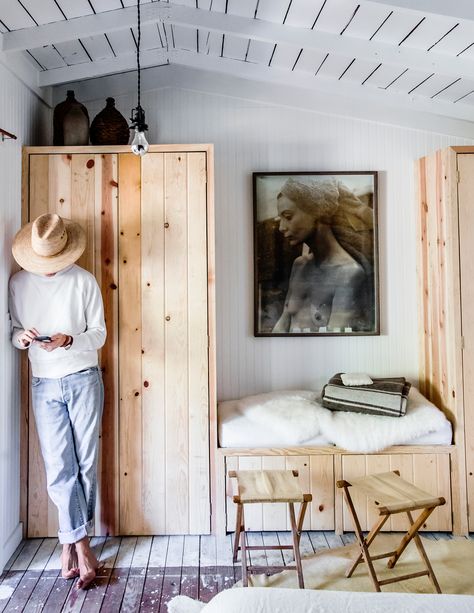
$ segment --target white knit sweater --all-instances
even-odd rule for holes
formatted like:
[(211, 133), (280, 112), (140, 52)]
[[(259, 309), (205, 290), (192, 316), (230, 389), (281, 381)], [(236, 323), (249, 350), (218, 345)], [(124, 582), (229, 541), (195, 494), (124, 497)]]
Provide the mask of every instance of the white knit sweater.
[(10, 281), (10, 313), (13, 327), (12, 342), (16, 348), (26, 349), (18, 339), (24, 329), (36, 328), (41, 335), (53, 335), (59, 332), (73, 336), (73, 345), (68, 349), (58, 348), (50, 352), (43, 349), (36, 343), (30, 343), (29, 354), (33, 377), (59, 378), (99, 364), (97, 349), (103, 346), (106, 336), (102, 299), (99, 287), (93, 275), (76, 265), (72, 265), (50, 277), (29, 272), (23, 270), (13, 275)]

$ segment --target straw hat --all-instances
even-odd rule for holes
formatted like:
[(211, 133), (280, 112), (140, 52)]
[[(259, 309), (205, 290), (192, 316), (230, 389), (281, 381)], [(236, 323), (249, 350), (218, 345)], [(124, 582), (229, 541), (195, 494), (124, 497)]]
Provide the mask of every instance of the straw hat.
[(12, 252), (15, 259), (22, 268), (30, 272), (44, 274), (57, 272), (74, 263), (82, 254), (86, 245), (86, 238), (85, 233), (81, 226), (71, 220), (62, 218), (58, 215), (49, 213), (40, 216), (20, 229), (13, 240)]

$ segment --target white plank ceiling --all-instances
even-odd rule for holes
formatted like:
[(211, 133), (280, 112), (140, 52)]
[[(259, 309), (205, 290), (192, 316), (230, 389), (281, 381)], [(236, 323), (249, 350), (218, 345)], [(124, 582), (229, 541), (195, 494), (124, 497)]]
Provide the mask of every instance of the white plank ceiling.
[[(177, 64), (253, 80), (269, 81), (317, 90), (360, 97), (377, 95), (391, 104), (404, 100), (415, 108), (474, 121), (474, 0), (310, 0), (212, 0), (142, 1), (141, 47), (143, 67)], [(134, 70), (137, 43), (136, 0), (0, 0), (0, 49), (4, 56), (25, 54), (38, 70), (38, 85), (43, 87)]]

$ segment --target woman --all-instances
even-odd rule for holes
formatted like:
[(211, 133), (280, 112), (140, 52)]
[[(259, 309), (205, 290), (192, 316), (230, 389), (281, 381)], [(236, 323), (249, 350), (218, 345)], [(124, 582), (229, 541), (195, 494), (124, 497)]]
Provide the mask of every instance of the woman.
[(86, 246), (86, 234), (80, 225), (55, 214), (45, 214), (23, 227), (16, 235), (12, 248), (13, 255), (22, 269), (10, 279), (10, 312), (13, 326), (12, 341), (16, 349), (27, 349), (32, 371), (31, 394), (35, 420), (46, 471), (48, 494), (58, 510), (59, 520), (58, 538), (62, 546), (62, 577), (69, 579), (79, 578), (76, 587), (87, 588), (95, 579), (98, 563), (89, 543), (88, 532), (92, 526), (95, 506), (100, 423), (103, 409), (103, 384), (98, 362), (98, 351), (105, 343), (106, 333), (101, 292), (93, 275), (76, 265)]
[(306, 245), (302, 255), (296, 258), (293, 264), (283, 312), (273, 329), (273, 333), (304, 332), (335, 332), (372, 330), (374, 322), (373, 270), (372, 254), (373, 246), (373, 211), (340, 182), (326, 180), (301, 182), (289, 177), (277, 197), (279, 230), (292, 245)]

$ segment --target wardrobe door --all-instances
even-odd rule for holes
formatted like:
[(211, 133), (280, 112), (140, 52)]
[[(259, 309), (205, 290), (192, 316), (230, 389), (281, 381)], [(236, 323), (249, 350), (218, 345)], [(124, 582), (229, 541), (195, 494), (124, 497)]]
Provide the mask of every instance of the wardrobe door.
[(120, 533), (125, 534), (171, 534), (208, 533), (210, 529), (209, 470), (209, 383), (208, 350), (206, 153), (149, 153), (141, 159), (129, 154), (119, 154), (119, 347), (120, 379)]
[[(43, 213), (54, 212), (80, 223), (86, 232), (87, 238), (86, 250), (77, 263), (95, 275), (102, 290), (108, 333), (108, 341), (101, 353), (101, 363), (104, 373), (104, 381), (107, 391), (104, 410), (102, 444), (99, 472), (99, 486), (101, 503), (98, 507), (96, 521), (96, 533), (114, 532), (117, 526), (116, 511), (117, 489), (117, 399), (117, 360), (114, 349), (117, 333), (117, 312), (116, 283), (117, 253), (115, 228), (116, 223), (117, 159), (115, 155), (63, 154), (29, 154), (28, 219), (32, 220)], [(56, 536), (58, 527), (56, 509), (47, 496), (44, 466), (40, 451), (30, 399), (27, 418), (28, 430), (28, 457), (23, 462), (23, 483), (28, 483), (28, 489), (22, 500), (22, 516), (27, 520), (27, 537)]]
[(467, 489), (469, 516), (469, 531), (474, 531), (474, 369), (474, 319), (473, 315), (474, 295), (474, 246), (472, 236), (472, 230), (474, 226), (474, 154), (458, 154), (459, 182), (458, 186), (459, 220), (459, 241), (461, 284), (461, 315), (463, 342), (463, 374), (465, 433), (467, 481)]

